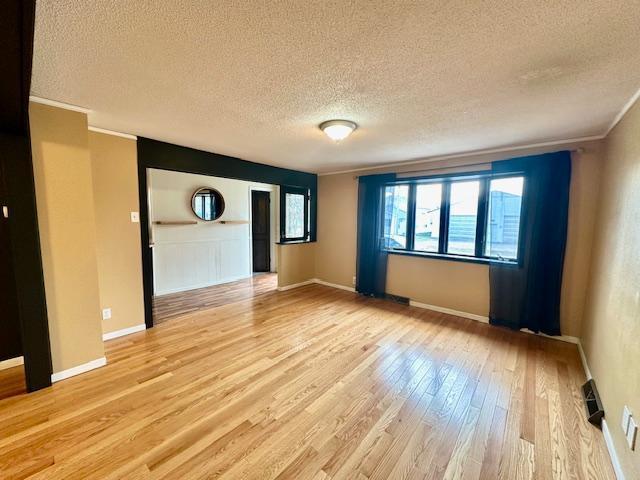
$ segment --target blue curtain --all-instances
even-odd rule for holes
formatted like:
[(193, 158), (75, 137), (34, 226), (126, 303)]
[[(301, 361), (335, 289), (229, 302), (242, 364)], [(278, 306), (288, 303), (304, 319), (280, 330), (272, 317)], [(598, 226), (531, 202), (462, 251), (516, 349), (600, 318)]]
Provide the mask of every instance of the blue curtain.
[(571, 164), (570, 152), (563, 151), (554, 153), (496, 162), (492, 163), (492, 172), (497, 173), (522, 172), (525, 177), (525, 187), (521, 216), (521, 230), (520, 247), (523, 254), (518, 265), (508, 265), (493, 261), (490, 266), (490, 323), (516, 329), (527, 328), (535, 332), (542, 332), (549, 335), (560, 335), (560, 299), (567, 230)]
[(395, 174), (385, 174), (381, 175), (359, 176), (358, 195), (357, 246), (356, 277), (356, 291), (362, 294), (370, 296), (381, 297), (385, 296), (385, 289), (387, 265), (387, 254), (384, 248), (383, 216), (384, 212), (384, 194), (385, 184), (395, 180)]

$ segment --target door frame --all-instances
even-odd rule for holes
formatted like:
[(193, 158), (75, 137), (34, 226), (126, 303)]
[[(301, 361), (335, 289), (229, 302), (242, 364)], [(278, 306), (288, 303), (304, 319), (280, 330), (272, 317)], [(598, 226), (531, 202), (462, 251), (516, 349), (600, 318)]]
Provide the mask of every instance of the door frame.
[(252, 199), (252, 191), (261, 191), (269, 193), (270, 206), (269, 217), (269, 248), (270, 266), (269, 273), (277, 273), (277, 252), (275, 245), (277, 242), (277, 231), (279, 231), (279, 185), (272, 185), (271, 188), (258, 185), (249, 185), (248, 193), (249, 197), (249, 234), (250, 256), (250, 273), (253, 274), (253, 237), (252, 222), (253, 218)]

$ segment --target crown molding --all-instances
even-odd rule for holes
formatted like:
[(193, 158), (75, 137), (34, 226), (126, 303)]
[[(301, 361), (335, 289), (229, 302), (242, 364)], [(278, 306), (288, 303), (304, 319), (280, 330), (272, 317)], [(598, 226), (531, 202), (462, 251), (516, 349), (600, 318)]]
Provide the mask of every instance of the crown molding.
[(568, 145), (578, 143), (601, 140), (605, 138), (606, 134), (598, 135), (559, 140), (524, 145), (472, 151), (430, 157), (409, 161), (404, 161), (380, 165), (372, 165), (365, 167), (322, 173), (318, 173), (318, 176), (324, 176), (365, 171), (407, 166), (437, 161), (454, 159), (493, 154), (498, 153), (515, 152), (529, 149), (560, 145)]
[(608, 136), (609, 134), (622, 119), (638, 100), (640, 97), (640, 87), (631, 97), (616, 116), (608, 128), (604, 136)]
[(137, 136), (125, 133), (110, 130), (92, 126), (88, 126), (88, 130), (93, 132), (105, 134), (135, 140), (137, 140)]
[(87, 114), (91, 113), (92, 110), (79, 106), (65, 103), (32, 95), (28, 98), (32, 102), (46, 105), (60, 108), (81, 113)]

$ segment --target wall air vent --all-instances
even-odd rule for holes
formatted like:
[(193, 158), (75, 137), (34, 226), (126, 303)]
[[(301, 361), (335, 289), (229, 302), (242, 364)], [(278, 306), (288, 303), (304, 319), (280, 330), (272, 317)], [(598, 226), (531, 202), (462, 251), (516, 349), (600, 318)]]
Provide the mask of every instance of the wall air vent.
[(604, 415), (604, 410), (594, 380), (590, 378), (582, 387), (583, 396), (589, 422), (601, 428), (601, 422)]

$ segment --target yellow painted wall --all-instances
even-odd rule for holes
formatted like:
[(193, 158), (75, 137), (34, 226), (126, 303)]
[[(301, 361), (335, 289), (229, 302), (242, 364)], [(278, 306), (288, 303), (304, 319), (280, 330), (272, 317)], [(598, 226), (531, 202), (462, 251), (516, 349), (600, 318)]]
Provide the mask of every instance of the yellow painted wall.
[(96, 250), (96, 236), (91, 164), (88, 145), (87, 119), (85, 114), (32, 103), (30, 107), (31, 132), (37, 205), (52, 353), (53, 371), (58, 372), (104, 357), (102, 334)]
[(131, 212), (139, 212), (137, 161), (137, 149), (136, 140), (90, 131), (88, 135), (93, 177), (93, 186), (97, 239), (96, 243), (101, 309), (112, 308), (112, 318), (102, 322), (103, 333), (107, 333), (144, 324), (144, 310), (142, 278), (140, 234), (140, 223), (131, 223)]
[(283, 287), (299, 283), (313, 279), (315, 275), (315, 243), (301, 243), (299, 244), (277, 245), (278, 281), (278, 287)]
[(640, 255), (638, 251), (640, 244), (640, 102), (636, 104), (605, 140), (605, 159), (600, 192), (596, 234), (590, 271), (591, 275), (585, 311), (582, 341), (586, 356), (605, 408), (607, 422), (619, 457), (627, 479), (640, 479), (640, 438), (633, 453), (626, 444), (620, 424), (623, 406), (628, 404), (636, 420), (640, 424)]
[[(435, 168), (445, 169), (472, 163), (481, 165), (472, 169), (488, 168), (480, 164), (510, 157), (562, 150), (562, 145), (543, 149), (522, 150), (514, 154), (496, 154), (447, 160), (319, 177), (318, 216), (318, 242), (316, 248), (316, 277), (328, 282), (352, 287), (356, 268), (357, 190), (357, 175), (394, 171), (399, 173), (430, 169), (430, 174), (436, 174)], [(564, 335), (579, 336), (587, 281), (595, 218), (593, 213), (597, 205), (597, 195), (602, 160), (601, 143), (591, 142), (581, 145), (570, 145), (574, 149), (581, 146), (582, 152), (572, 153), (572, 179), (570, 197), (568, 238), (561, 304), (561, 325)], [(387, 282), (387, 291), (419, 302), (488, 317), (489, 307), (489, 289), (488, 266), (443, 260), (389, 255)]]

